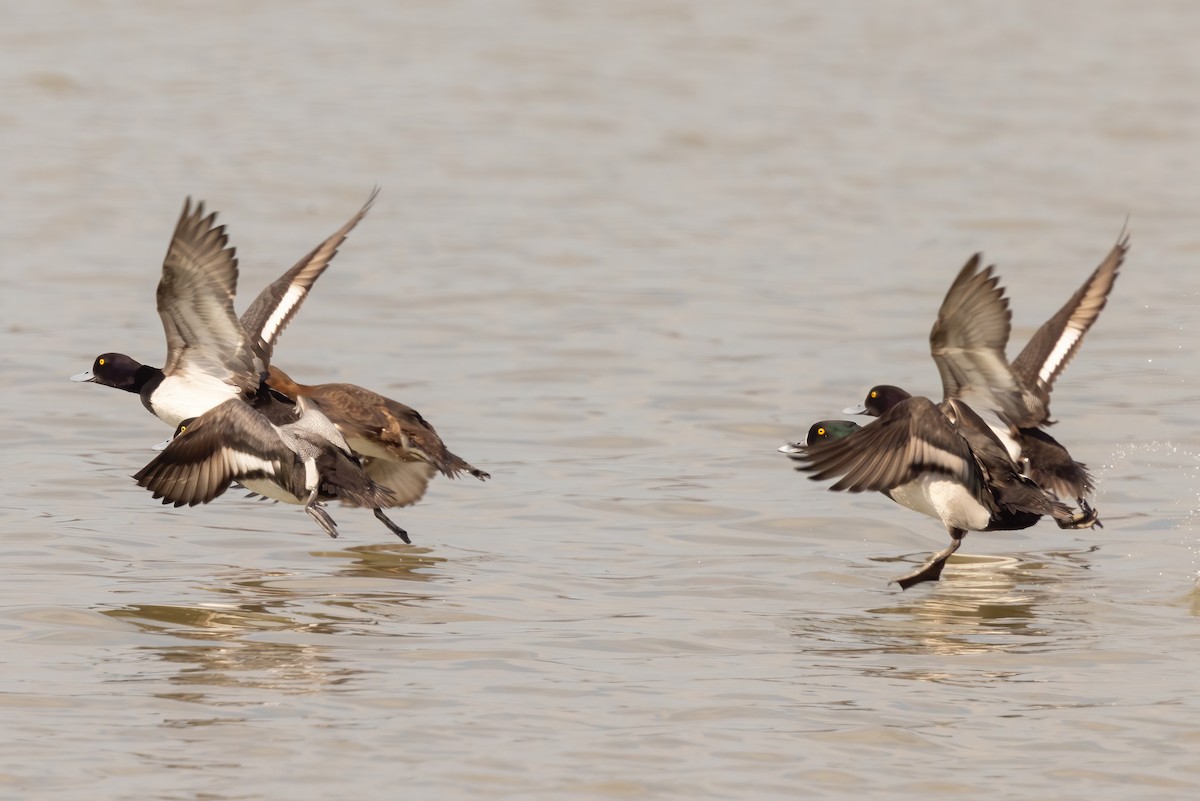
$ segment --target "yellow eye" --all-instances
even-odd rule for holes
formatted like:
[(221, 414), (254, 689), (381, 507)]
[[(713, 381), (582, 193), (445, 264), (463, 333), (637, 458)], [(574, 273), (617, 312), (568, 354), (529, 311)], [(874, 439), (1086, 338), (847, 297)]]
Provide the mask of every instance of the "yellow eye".
[(106, 361), (104, 358), (99, 358), (97, 361), (98, 365), (103, 366), (105, 365)]
[(821, 427), (822, 428), (818, 428), (817, 433), (818, 436), (825, 436), (826, 432), (825, 428)]
[(871, 399), (875, 399), (878, 397), (878, 393), (874, 390), (869, 393), (869, 395)]

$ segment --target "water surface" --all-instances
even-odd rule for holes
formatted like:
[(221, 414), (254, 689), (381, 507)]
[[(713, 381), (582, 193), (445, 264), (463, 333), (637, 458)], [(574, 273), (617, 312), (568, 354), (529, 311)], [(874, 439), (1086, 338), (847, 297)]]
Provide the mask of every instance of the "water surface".
[[(271, 2), (211, 9), (62, 2), (25, 6), (0, 31), (3, 88), (0, 306), (4, 324), (0, 603), (0, 795), (38, 799), (481, 798), (1195, 798), (1200, 788), (1196, 691), (1200, 489), (1197, 359), (1200, 13), (1191, 4), (885, 4), (446, 2), (356, 8)], [(436, 481), (422, 503), (396, 516), (416, 543), (404, 547), (364, 511), (334, 509), (343, 537), (331, 541), (298, 509), (227, 497), (201, 509), (163, 509), (130, 480), (165, 430), (128, 395), (65, 381), (104, 349), (159, 361), (164, 348), (152, 296), (167, 238), (186, 194), (219, 209), (239, 250), (245, 299), (352, 215), (376, 183), (384, 190), (275, 352), (298, 381), (357, 381), (421, 409), (460, 455), (493, 474), (490, 483)], [(1107, 253), (1128, 217), (1134, 247), (1106, 311), (1054, 392), (1055, 434), (1096, 471), (1104, 530), (1064, 532), (1047, 523), (1022, 532), (969, 535), (942, 582), (902, 593), (886, 583), (945, 543), (940, 526), (877, 497), (834, 494), (796, 474), (774, 449), (884, 381), (938, 394), (926, 337), (944, 290), (972, 251), (996, 261), (1014, 302), (1014, 342), (1021, 345)]]

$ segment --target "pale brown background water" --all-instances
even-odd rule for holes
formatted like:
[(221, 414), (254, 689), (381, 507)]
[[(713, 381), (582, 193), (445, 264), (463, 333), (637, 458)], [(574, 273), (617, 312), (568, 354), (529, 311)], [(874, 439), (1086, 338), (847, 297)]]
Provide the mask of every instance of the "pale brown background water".
[[(0, 31), (0, 243), (4, 332), (0, 600), (0, 797), (45, 799), (494, 798), (1196, 798), (1200, 781), (1197, 321), (1200, 309), (1200, 8), (1190, 3), (699, 3), (642, 1), (614, 3), (492, 2), (191, 4), (61, 2), (12, 6)], [(398, 516), (417, 543), (405, 548), (363, 511), (335, 510), (343, 538), (331, 542), (299, 510), (228, 497), (197, 510), (165, 510), (129, 480), (166, 430), (128, 395), (65, 381), (104, 349), (158, 361), (164, 349), (152, 297), (169, 232), (188, 193), (219, 209), (240, 252), (245, 299), (353, 214), (376, 183), (384, 192), (282, 341), (277, 361), (300, 379), (358, 381), (418, 407), (461, 455), (494, 474), (490, 483), (436, 481), (424, 502)], [(996, 260), (1013, 297), (1018, 345), (1069, 295), (1111, 246), (1128, 214), (1135, 246), (1108, 308), (1055, 392), (1056, 434), (1098, 472), (1104, 530), (971, 535), (943, 583), (900, 593), (886, 581), (945, 541), (938, 524), (876, 498), (833, 494), (793, 473), (774, 449), (884, 380), (938, 393), (925, 338), (944, 289), (971, 251)]]

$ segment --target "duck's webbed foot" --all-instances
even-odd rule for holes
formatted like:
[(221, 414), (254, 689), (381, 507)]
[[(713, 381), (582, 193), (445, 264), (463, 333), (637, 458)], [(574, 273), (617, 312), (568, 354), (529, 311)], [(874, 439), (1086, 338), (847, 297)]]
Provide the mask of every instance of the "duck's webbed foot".
[(374, 508), (374, 516), (379, 520), (401, 539), (405, 544), (411, 544), (411, 541), (406, 531), (398, 526), (385, 515), (381, 508)]
[(903, 591), (922, 582), (939, 580), (947, 559), (959, 548), (966, 531), (952, 530), (951, 535), (951, 544), (941, 551), (934, 555), (916, 570), (893, 579), (891, 583), (897, 583)]
[(331, 517), (325, 509), (317, 505), (305, 506), (305, 511), (314, 519), (331, 538), (337, 538), (338, 534), (335, 523)]
[(1094, 508), (1090, 506), (1084, 498), (1077, 498), (1081, 510), (1071, 518), (1067, 520), (1056, 520), (1059, 527), (1064, 529), (1103, 528), (1103, 526), (1099, 520), (1098, 513)]
[(337, 538), (338, 535), (335, 522), (324, 508), (324, 505), (317, 501), (317, 490), (315, 486), (306, 501), (304, 508), (307, 513), (314, 519), (331, 538)]

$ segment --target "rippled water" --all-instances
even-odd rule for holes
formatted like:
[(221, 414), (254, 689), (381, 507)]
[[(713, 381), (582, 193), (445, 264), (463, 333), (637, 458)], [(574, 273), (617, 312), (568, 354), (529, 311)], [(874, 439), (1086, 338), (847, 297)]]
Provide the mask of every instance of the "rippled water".
[[(0, 283), (4, 327), (0, 601), (0, 797), (49, 799), (510, 798), (1194, 798), (1200, 789), (1198, 668), (1200, 464), (1197, 317), (1200, 12), (1190, 4), (893, 4), (677, 3), (451, 2), (353, 8), (269, 2), (234, 7), (28, 3), (3, 25), (0, 235), (7, 256)], [(404, 547), (364, 511), (335, 510), (343, 537), (329, 541), (300, 510), (229, 497), (197, 510), (162, 508), (129, 479), (166, 431), (129, 395), (65, 381), (104, 349), (159, 360), (164, 348), (152, 296), (166, 242), (185, 194), (220, 209), (240, 254), (245, 298), (349, 218), (377, 183), (384, 192), (283, 339), (276, 360), (300, 381), (354, 380), (421, 409), (456, 452), (494, 475), (489, 483), (436, 481), (423, 502), (397, 516), (416, 544)], [(1011, 289), (1018, 345), (1059, 306), (1110, 248), (1128, 215), (1134, 247), (1107, 310), (1055, 391), (1056, 435), (1097, 472), (1104, 530), (970, 534), (940, 583), (901, 592), (886, 582), (945, 543), (940, 526), (877, 497), (837, 495), (795, 474), (774, 448), (886, 381), (937, 394), (926, 337), (942, 295), (967, 255), (982, 248)]]

